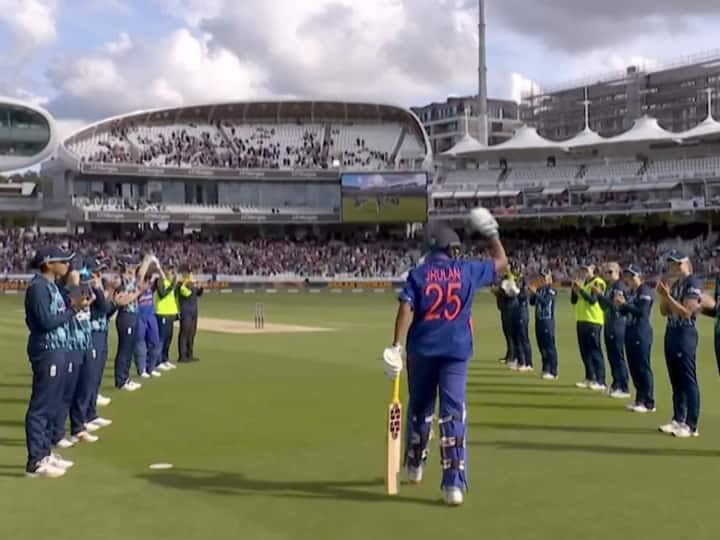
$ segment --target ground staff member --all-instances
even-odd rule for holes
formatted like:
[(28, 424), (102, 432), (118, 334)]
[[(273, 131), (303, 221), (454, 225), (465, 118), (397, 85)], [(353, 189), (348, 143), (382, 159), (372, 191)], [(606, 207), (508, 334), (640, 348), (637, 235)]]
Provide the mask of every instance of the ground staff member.
[(31, 262), (31, 267), (40, 271), (31, 282), (25, 295), (25, 320), (30, 333), (27, 350), (33, 373), (32, 391), (25, 422), (28, 457), (26, 469), (27, 476), (54, 478), (63, 476), (72, 463), (52, 453), (50, 436), (56, 412), (60, 405), (67, 369), (68, 325), (78, 312), (88, 306), (88, 300), (80, 298), (72, 298), (69, 310), (55, 281), (67, 275), (72, 255), (54, 247), (43, 247), (38, 250)]
[(631, 265), (623, 271), (623, 277), (627, 288), (625, 293), (616, 295), (614, 301), (620, 312), (627, 317), (627, 323), (625, 337), (625, 345), (630, 373), (636, 389), (636, 400), (626, 406), (628, 410), (640, 413), (655, 412), (654, 387), (654, 381), (651, 360), (651, 351), (653, 340), (653, 331), (651, 323), (651, 316), (654, 294), (653, 288), (642, 280), (640, 267), (636, 265)]
[(601, 338), (604, 321), (604, 314), (596, 292), (605, 293), (606, 285), (602, 278), (595, 276), (595, 266), (587, 262), (580, 270), (580, 280), (572, 283), (571, 303), (576, 306), (577, 333), (579, 348), (585, 371), (585, 380), (575, 384), (579, 388), (588, 388), (595, 391), (606, 391), (604, 358), (602, 351)]
[(613, 299), (620, 295), (624, 295), (626, 288), (621, 278), (621, 272), (620, 265), (616, 262), (609, 262), (603, 266), (603, 276), (607, 284), (607, 290), (603, 294), (597, 286), (592, 289), (604, 311), (604, 340), (613, 380), (610, 389), (610, 397), (618, 399), (625, 399), (630, 397), (629, 389), (628, 370), (625, 352), (626, 316), (620, 312)]
[(535, 332), (537, 344), (542, 358), (542, 378), (546, 380), (556, 380), (558, 376), (558, 358), (555, 335), (555, 310), (557, 295), (557, 291), (553, 286), (552, 274), (548, 269), (542, 272), (544, 283), (539, 289), (533, 285), (529, 285), (530, 297), (530, 304), (535, 306)]
[(194, 354), (194, 344), (197, 331), (198, 318), (199, 298), (204, 294), (204, 289), (193, 282), (193, 276), (188, 270), (184, 275), (178, 290), (178, 296), (180, 311), (180, 328), (178, 340), (179, 362), (191, 362), (200, 360)]
[(173, 336), (174, 322), (177, 320), (179, 312), (177, 294), (177, 278), (175, 267), (171, 265), (168, 269), (167, 275), (157, 281), (156, 300), (156, 309), (157, 317), (160, 333), (160, 339), (162, 346), (161, 351), (161, 362), (159, 368), (165, 370), (171, 369), (175, 367), (170, 361), (169, 356)]
[(673, 394), (673, 418), (670, 423), (659, 427), (661, 432), (681, 438), (698, 436), (698, 424), (700, 412), (700, 394), (696, 370), (696, 354), (698, 343), (698, 334), (696, 326), (696, 315), (699, 310), (703, 294), (703, 281), (693, 274), (691, 262), (685, 254), (677, 250), (672, 250), (666, 259), (670, 266), (670, 276), (675, 280), (671, 287), (663, 279), (657, 283), (657, 292), (660, 298), (660, 311), (667, 319), (665, 339), (665, 356)]

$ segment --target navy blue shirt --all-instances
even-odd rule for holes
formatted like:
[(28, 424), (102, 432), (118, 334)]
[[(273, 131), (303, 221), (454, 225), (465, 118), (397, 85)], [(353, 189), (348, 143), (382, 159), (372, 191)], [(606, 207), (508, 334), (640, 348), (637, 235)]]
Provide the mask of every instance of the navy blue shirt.
[[(76, 312), (75, 316), (68, 322), (68, 350), (73, 351), (85, 351), (90, 349), (91, 343), (91, 313), (89, 307), (81, 311)], [(70, 307), (70, 297), (67, 289), (63, 287), (59, 290), (69, 310)]]
[(524, 321), (529, 320), (529, 306), (530, 294), (525, 279), (521, 277), (517, 283), (519, 290), (517, 297), (517, 305), (514, 311), (514, 316), (518, 319)]
[(628, 291), (626, 303), (618, 310), (627, 317), (627, 329), (628, 335), (633, 337), (642, 336), (652, 336), (651, 314), (654, 301), (654, 289), (646, 283), (642, 283), (636, 291), (632, 292)]
[(410, 272), (405, 286), (400, 294), (400, 301), (408, 304), (413, 308), (414, 316), (408, 335), (407, 345), (408, 355), (419, 358), (441, 358), (469, 360), (473, 354), (472, 317), (472, 304), (475, 294), (479, 288), (491, 285), (496, 280), (495, 261), (470, 261), (453, 259), (442, 253), (433, 253), (428, 256), (425, 263), (417, 267)]
[(555, 316), (555, 310), (557, 294), (557, 290), (549, 285), (545, 285), (534, 294), (530, 296), (530, 304), (535, 306), (535, 321), (553, 321)]
[(90, 308), (91, 314), (91, 327), (93, 332), (107, 332), (110, 318), (117, 309), (114, 303), (106, 298), (103, 290), (94, 288), (92, 289), (95, 299)]
[(616, 306), (614, 302), (615, 296), (619, 294), (626, 295), (627, 289), (622, 281), (618, 280), (607, 289), (604, 295), (598, 296), (598, 300), (602, 307), (605, 315), (605, 324), (606, 328), (613, 326), (613, 327), (624, 326), (626, 322), (624, 313)]
[[(127, 293), (131, 294), (136, 292), (138, 287), (137, 280), (133, 277), (122, 277), (120, 291), (123, 293)], [(117, 309), (129, 313), (137, 314), (139, 308), (138, 301), (136, 300), (126, 306), (122, 306)]]
[[(678, 302), (682, 304), (686, 300), (693, 299), (699, 300), (702, 296), (704, 284), (702, 280), (694, 275), (691, 275), (685, 278), (679, 279), (671, 286), (671, 296)], [(696, 332), (696, 314), (693, 314), (690, 319), (685, 319), (672, 312), (667, 316), (667, 329), (668, 333), (680, 333), (689, 331)]]
[(53, 282), (38, 274), (31, 282), (26, 292), (25, 301), (26, 325), (30, 332), (27, 349), (28, 355), (32, 358), (44, 352), (53, 351), (67, 351), (69, 346), (69, 322), (75, 318), (75, 311), (67, 308), (65, 301), (57, 285)]

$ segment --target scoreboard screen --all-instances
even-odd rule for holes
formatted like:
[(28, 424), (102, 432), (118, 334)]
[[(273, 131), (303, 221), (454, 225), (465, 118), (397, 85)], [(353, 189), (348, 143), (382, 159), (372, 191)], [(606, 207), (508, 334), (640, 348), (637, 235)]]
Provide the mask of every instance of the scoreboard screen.
[(342, 196), (342, 220), (346, 223), (397, 223), (426, 222), (428, 210), (427, 188), (428, 178), (426, 172), (416, 172), (412, 173), (346, 173), (341, 176)]

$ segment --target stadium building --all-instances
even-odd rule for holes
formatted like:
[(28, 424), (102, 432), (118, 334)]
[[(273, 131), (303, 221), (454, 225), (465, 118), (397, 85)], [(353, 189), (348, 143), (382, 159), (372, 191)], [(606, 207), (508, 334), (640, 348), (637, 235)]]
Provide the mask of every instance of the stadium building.
[(207, 228), (247, 224), (264, 225), (421, 222), (427, 219), (427, 172), (431, 167), (431, 148), (423, 126), (411, 111), (384, 104), (333, 102), (277, 101), (220, 103), (136, 112), (97, 122), (72, 135), (59, 146), (58, 158), (46, 163), (42, 170), (53, 186), (46, 208), (59, 215), (66, 213), (71, 228), (97, 228), (107, 224), (144, 224), (163, 228)]
[[(640, 66), (630, 66), (623, 72), (598, 76), (589, 80), (573, 82), (542, 90), (535, 88), (523, 97), (520, 116), (524, 123), (537, 127), (540, 134), (547, 138), (558, 141), (571, 138), (585, 126), (584, 101), (589, 103), (589, 125), (593, 130), (606, 137), (617, 135), (631, 128), (635, 120), (645, 115), (655, 118), (664, 129), (679, 133), (694, 127), (707, 116), (708, 91), (716, 95), (720, 87), (720, 53), (716, 52), (694, 56), (662, 66), (647, 68)], [(714, 103), (712, 110), (715, 115), (719, 113), (718, 105)]]
[[(12, 171), (32, 166), (47, 158), (55, 151), (59, 137), (54, 120), (50, 114), (42, 108), (14, 99), (0, 97), (0, 172)], [(25, 218), (36, 216), (42, 209), (42, 199), (39, 187), (35, 182), (25, 181), (10, 181), (2, 180), (0, 184), (0, 212), (4, 218), (21, 216)]]
[[(434, 154), (439, 154), (447, 151), (455, 146), (466, 134), (477, 140), (482, 140), (482, 130), (481, 99), (476, 96), (450, 97), (445, 102), (433, 103), (423, 106), (411, 108), (422, 122), (427, 132)], [(518, 104), (511, 100), (488, 99), (487, 103), (488, 117), (488, 143), (492, 145), (501, 143), (511, 138), (515, 129), (520, 126)]]

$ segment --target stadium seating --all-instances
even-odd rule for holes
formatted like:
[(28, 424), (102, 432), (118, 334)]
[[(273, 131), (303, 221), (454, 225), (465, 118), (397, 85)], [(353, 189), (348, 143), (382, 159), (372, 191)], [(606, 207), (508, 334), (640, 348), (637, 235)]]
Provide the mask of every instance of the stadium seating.
[(448, 171), (445, 183), (447, 187), (453, 187), (463, 185), (470, 185), (477, 184), (477, 187), (488, 186), (496, 186), (499, 180), (501, 172), (499, 169), (462, 169)]
[(198, 167), (215, 168), (322, 169), (334, 166), (360, 170), (387, 170), (411, 166), (414, 160), (425, 158), (424, 144), (416, 135), (406, 130), (403, 124), (398, 122), (336, 123), (247, 123), (225, 121), (216, 123), (148, 124), (112, 124), (109, 129), (84, 137), (79, 137), (68, 143), (67, 148), (83, 161), (92, 162), (140, 164), (148, 166), (167, 166), (183, 168)]
[(566, 165), (550, 167), (539, 165), (526, 164), (512, 167), (505, 181), (516, 186), (527, 185), (546, 185), (556, 183), (568, 184), (574, 181), (577, 177), (580, 171), (580, 165)]
[(642, 163), (635, 161), (630, 161), (626, 162), (599, 162), (587, 164), (584, 174), (580, 176), (589, 183), (605, 182), (607, 183), (630, 179), (638, 179), (642, 170)]

